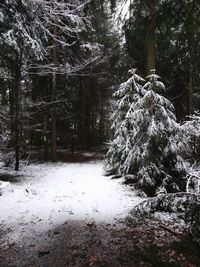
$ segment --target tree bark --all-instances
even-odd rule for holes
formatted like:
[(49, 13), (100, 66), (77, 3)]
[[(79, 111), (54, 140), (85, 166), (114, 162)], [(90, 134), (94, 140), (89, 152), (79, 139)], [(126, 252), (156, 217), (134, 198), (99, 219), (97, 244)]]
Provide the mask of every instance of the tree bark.
[(44, 152), (44, 159), (47, 160), (48, 160), (48, 147), (49, 149), (48, 142), (48, 114), (44, 114), (43, 121), (44, 125), (43, 132), (43, 136)]
[(13, 147), (14, 147), (15, 141), (15, 99), (13, 93), (14, 95), (13, 89), (13, 85), (10, 81), (9, 86), (9, 106), (10, 122), (10, 137), (11, 135), (10, 145), (8, 146)]
[(150, 10), (150, 14), (147, 20), (147, 30), (145, 40), (145, 48), (146, 74), (149, 75), (151, 70), (154, 69), (156, 69), (156, 42), (155, 33), (156, 25), (155, 6), (155, 0), (151, 0), (149, 10)]
[[(56, 121), (57, 113), (57, 107), (55, 102), (57, 98), (57, 74), (58, 56), (58, 50), (57, 52), (58, 46), (57, 48), (58, 44), (57, 42), (54, 38), (53, 49), (53, 62), (54, 68), (53, 66), (52, 80), (52, 84), (51, 99), (52, 103), (51, 110), (51, 157), (52, 161), (57, 161), (57, 119)], [(54, 21), (54, 25), (53, 32), (54, 37), (57, 38), (58, 30), (56, 25), (56, 21)]]
[(193, 100), (192, 102), (193, 94), (193, 83), (192, 79), (193, 65), (193, 53), (194, 39), (196, 26), (194, 21), (193, 14), (196, 6), (195, 1), (189, 1), (188, 3), (187, 1), (185, 8), (187, 11), (187, 39), (188, 45), (189, 63), (189, 74), (188, 93), (188, 113), (190, 116), (193, 110)]
[(193, 91), (192, 76), (192, 65), (190, 60), (189, 73), (189, 83), (188, 98), (188, 114), (191, 115), (192, 113), (192, 105), (193, 107), (192, 102)]
[[(51, 155), (52, 161), (56, 161), (57, 159), (57, 140), (56, 142), (57, 134), (57, 130), (56, 109), (56, 105), (57, 104), (53, 103), (51, 109)], [(52, 76), (52, 90), (51, 101), (54, 102), (56, 101), (57, 82), (57, 77), (56, 72), (53, 72)]]
[(15, 82), (16, 82), (15, 87), (15, 171), (18, 171), (19, 169), (19, 157), (20, 145), (19, 124), (19, 107), (20, 109), (19, 100), (20, 87), (21, 73), (21, 69), (20, 71), (21, 65), (21, 55), (17, 57), (16, 75)]

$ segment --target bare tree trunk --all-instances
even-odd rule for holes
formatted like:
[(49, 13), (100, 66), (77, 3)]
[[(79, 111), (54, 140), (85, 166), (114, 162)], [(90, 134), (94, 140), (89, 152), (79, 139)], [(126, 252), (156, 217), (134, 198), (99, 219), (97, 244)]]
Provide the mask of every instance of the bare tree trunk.
[(189, 57), (189, 74), (188, 93), (188, 112), (189, 116), (192, 112), (193, 110), (192, 96), (193, 98), (193, 83), (192, 79), (193, 63), (192, 65), (193, 59), (193, 49), (192, 51), (194, 44), (194, 35), (196, 26), (195, 26), (193, 17), (193, 13), (196, 7), (195, 1), (188, 1), (186, 5), (187, 15), (187, 25), (188, 23), (187, 34), (188, 49)]
[(20, 71), (21, 65), (21, 54), (18, 58), (17, 63), (16, 77), (15, 82), (16, 82), (15, 87), (15, 170), (18, 171), (19, 169), (19, 157), (20, 145), (19, 124), (19, 111), (20, 107), (19, 102), (20, 86), (21, 74), (21, 69)]
[(43, 124), (44, 122), (43, 134), (44, 150), (44, 159), (47, 160), (48, 160), (48, 147), (49, 149), (48, 144), (48, 114), (46, 114), (44, 115)]
[(10, 134), (11, 138), (10, 142), (10, 146), (13, 147), (15, 143), (15, 99), (13, 95), (14, 94), (13, 90), (13, 86), (12, 83), (9, 83), (9, 106), (10, 122)]
[(155, 0), (151, 0), (150, 5), (150, 14), (147, 21), (147, 30), (145, 40), (145, 50), (146, 68), (146, 74), (149, 75), (151, 70), (156, 68), (156, 47), (155, 32), (156, 26), (155, 7)]
[[(51, 155), (52, 161), (56, 161), (57, 159), (57, 142), (56, 140), (57, 134), (56, 115), (56, 105), (57, 104), (53, 103), (51, 109)], [(51, 101), (54, 102), (56, 101), (57, 82), (57, 76), (55, 72), (53, 72), (52, 83), (52, 90)]]
[[(58, 56), (58, 44), (56, 40), (54, 38), (53, 49), (53, 64), (54, 66), (52, 76), (52, 86), (51, 99), (52, 103), (51, 110), (51, 157), (52, 161), (57, 161), (57, 140), (56, 142), (57, 136), (57, 122), (56, 118), (57, 114), (57, 107), (55, 102), (57, 97), (57, 74)], [(53, 31), (54, 36), (57, 37), (58, 30), (56, 24), (56, 22), (54, 22), (54, 26)]]
[(191, 115), (192, 111), (192, 105), (193, 107), (192, 102), (193, 91), (192, 76), (192, 66), (191, 61), (190, 59), (189, 74), (189, 83), (188, 98), (188, 114)]

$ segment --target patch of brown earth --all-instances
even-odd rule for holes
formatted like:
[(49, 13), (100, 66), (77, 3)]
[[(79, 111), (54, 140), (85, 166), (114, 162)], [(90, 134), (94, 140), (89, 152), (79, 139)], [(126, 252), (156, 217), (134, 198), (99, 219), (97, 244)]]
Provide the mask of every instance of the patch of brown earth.
[[(105, 224), (101, 223), (80, 221), (81, 222), (67, 222), (60, 227), (46, 233), (42, 236), (31, 241), (24, 240), (24, 246), (15, 243), (6, 245), (0, 249), (0, 267), (84, 267), (88, 266), (99, 267), (118, 267), (122, 266), (131, 267), (138, 267), (142, 266), (147, 267), (196, 267), (200, 266), (200, 249), (188, 236), (184, 227), (180, 227), (179, 224), (174, 225), (170, 222), (162, 222), (157, 219), (136, 219), (130, 218), (123, 222), (116, 222), (112, 224)], [(4, 234), (0, 232), (2, 238), (4, 238)]]

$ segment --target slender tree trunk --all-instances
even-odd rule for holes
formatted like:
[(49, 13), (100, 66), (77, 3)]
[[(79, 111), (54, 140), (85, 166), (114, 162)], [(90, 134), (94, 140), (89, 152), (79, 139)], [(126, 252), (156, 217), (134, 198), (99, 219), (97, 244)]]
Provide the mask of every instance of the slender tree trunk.
[(43, 124), (44, 122), (43, 134), (44, 150), (44, 159), (47, 160), (48, 160), (48, 147), (49, 149), (48, 144), (48, 114), (45, 114), (44, 117)]
[[(57, 134), (56, 116), (56, 105), (57, 104), (53, 103), (51, 109), (51, 153), (52, 161), (56, 161), (57, 159), (57, 140), (56, 142)], [(51, 101), (54, 102), (56, 101), (57, 82), (57, 76), (55, 72), (53, 73), (52, 82), (52, 90)]]
[(196, 7), (195, 1), (189, 1), (186, 3), (187, 17), (187, 39), (188, 45), (189, 63), (189, 74), (188, 93), (188, 112), (189, 116), (192, 112), (193, 110), (192, 96), (193, 98), (193, 83), (192, 79), (193, 65), (193, 48), (195, 44), (194, 41), (195, 30), (196, 28), (195, 23), (193, 18), (193, 14)]
[(10, 121), (10, 137), (11, 135), (10, 146), (13, 147), (14, 147), (15, 141), (15, 99), (13, 95), (14, 94), (13, 89), (13, 84), (11, 83), (9, 83), (9, 105)]
[[(52, 103), (51, 110), (51, 157), (52, 161), (57, 161), (57, 140), (56, 142), (57, 136), (57, 122), (56, 118), (57, 114), (57, 107), (55, 102), (57, 97), (57, 74), (58, 56), (58, 44), (56, 40), (54, 38), (53, 49), (53, 64), (54, 66), (52, 76), (52, 86), (51, 99)], [(54, 36), (57, 37), (58, 31), (56, 24), (56, 22), (54, 22), (54, 26), (53, 31)]]
[(193, 107), (192, 102), (193, 90), (192, 75), (192, 64), (190, 59), (189, 74), (189, 83), (188, 98), (188, 114), (191, 115), (192, 111), (192, 105)]
[(20, 142), (19, 125), (19, 107), (20, 109), (19, 100), (20, 87), (21, 73), (20, 69), (21, 61), (22, 60), (18, 60), (17, 68), (16, 73), (15, 96), (15, 170), (18, 171), (19, 169), (19, 160)]
[(155, 7), (155, 0), (151, 0), (150, 3), (150, 14), (147, 21), (147, 30), (145, 40), (145, 52), (146, 70), (146, 74), (148, 75), (150, 74), (150, 70), (155, 69), (156, 69), (156, 47), (155, 32), (156, 26)]

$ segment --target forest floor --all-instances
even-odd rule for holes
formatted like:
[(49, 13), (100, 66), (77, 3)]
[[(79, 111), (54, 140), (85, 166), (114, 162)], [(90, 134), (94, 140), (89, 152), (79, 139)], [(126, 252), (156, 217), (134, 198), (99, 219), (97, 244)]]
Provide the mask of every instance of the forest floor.
[(18, 173), (13, 172), (0, 168), (0, 179), (6, 182), (0, 197), (0, 267), (60, 267), (73, 266), (77, 267), (92, 266), (105, 266), (109, 267), (128, 266), (132, 267), (143, 266), (176, 266), (191, 267), (200, 266), (199, 248), (190, 238), (187, 233), (187, 228), (183, 221), (176, 216), (158, 213), (153, 218), (133, 218), (129, 213), (134, 206), (141, 202), (141, 198), (137, 197), (131, 187), (123, 184), (121, 179), (113, 180), (108, 177), (104, 176), (102, 161), (97, 160), (83, 163), (55, 163), (31, 164)]

